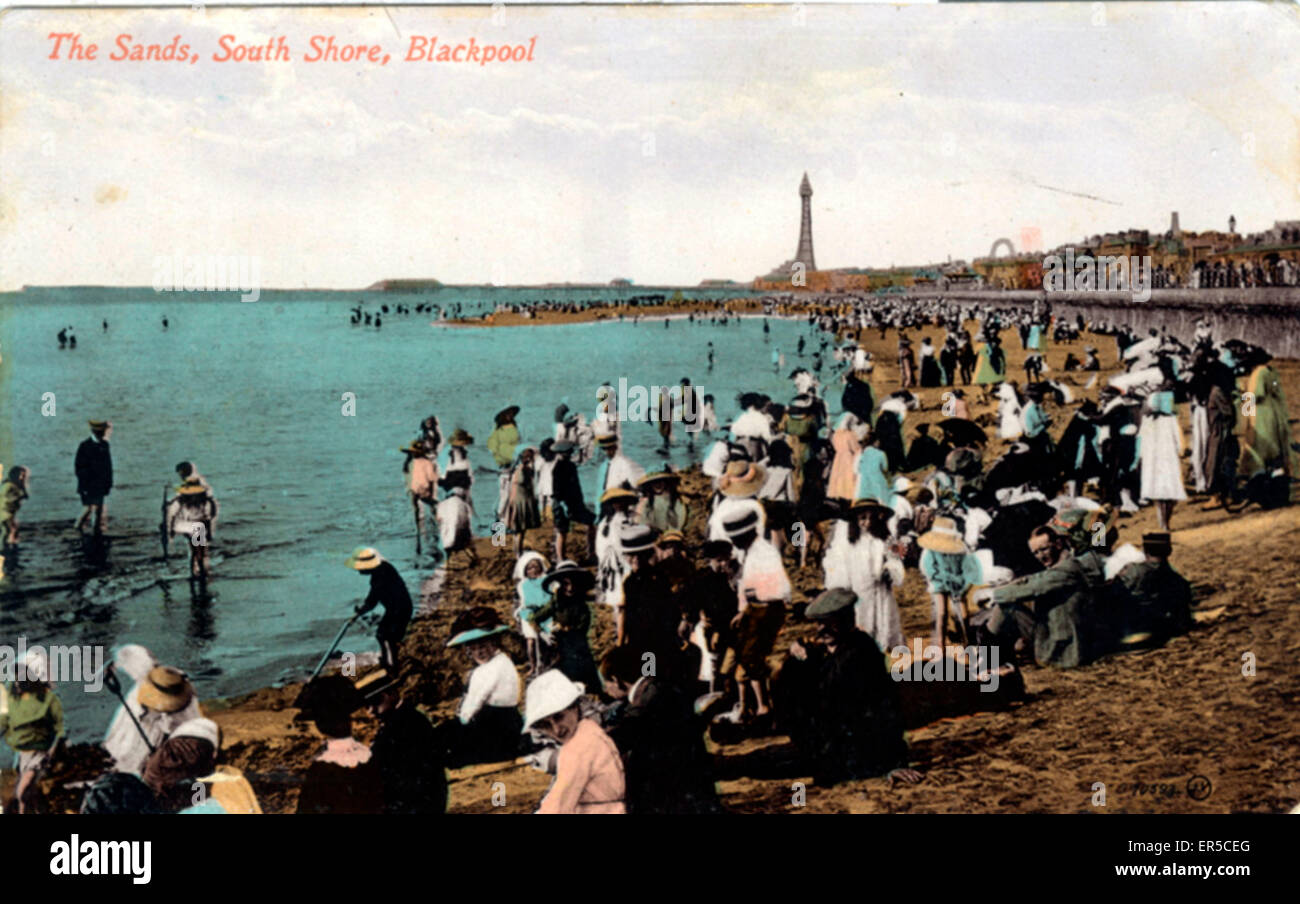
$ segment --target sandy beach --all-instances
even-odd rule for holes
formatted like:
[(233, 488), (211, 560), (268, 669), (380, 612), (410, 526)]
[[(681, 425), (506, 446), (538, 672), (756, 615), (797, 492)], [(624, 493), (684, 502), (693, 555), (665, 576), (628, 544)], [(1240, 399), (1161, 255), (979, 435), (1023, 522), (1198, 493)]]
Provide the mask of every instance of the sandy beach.
[[(718, 784), (724, 806), (736, 812), (1285, 812), (1300, 799), (1300, 731), (1277, 716), (1295, 707), (1300, 680), (1300, 611), (1292, 604), (1298, 587), (1292, 539), (1300, 533), (1300, 509), (1202, 512), (1195, 496), (1173, 512), (1173, 564), (1195, 587), (1195, 629), (1158, 649), (1111, 656), (1084, 668), (1066, 671), (1030, 667), (1024, 672), (1028, 699), (1008, 710), (940, 720), (909, 731), (913, 763), (926, 777), (916, 786), (891, 788), (883, 778), (816, 788), (809, 777), (784, 770), (781, 736), (712, 748), (723, 780)], [(454, 615), (470, 605), (492, 605), (509, 621), (514, 602), (511, 551), (477, 539), (480, 564), (471, 570), (448, 570), (437, 597), (421, 601), (432, 610), (414, 620), (403, 649), (408, 659), (407, 693), (435, 720), (453, 715), (468, 665), (444, 647)], [(204, 700), (204, 708), (223, 728), (222, 761), (245, 770), (266, 812), (293, 812), (298, 783), (321, 744), (313, 730), (292, 720), (298, 686), (285, 686), (223, 700)], [(551, 779), (527, 767), (479, 768), (451, 772), (450, 812), (532, 812)], [(1049, 375), (1081, 390), (1090, 374), (1060, 373), (1063, 358), (1089, 344), (1101, 350), (1101, 382), (1118, 371), (1111, 337), (1084, 334), (1076, 343), (1048, 345)], [(924, 636), (930, 627), (930, 606), (921, 577), (911, 568), (898, 596), (906, 636)], [(897, 386), (897, 334), (891, 328), (882, 340), (876, 330), (863, 331), (862, 340), (875, 355), (877, 394)], [(687, 543), (699, 544), (708, 492), (707, 480), (694, 467), (682, 483), (692, 514)], [(75, 748), (48, 784), (58, 810), (75, 809), (79, 793), (61, 789), (59, 781), (90, 778), (77, 770), (84, 761)], [(1121, 542), (1140, 543), (1142, 531), (1155, 529), (1155, 511), (1149, 507), (1118, 522)], [(820, 589), (821, 569), (811, 556), (808, 568), (791, 571), (797, 606)], [(918, 390), (922, 410), (909, 414), (905, 430), (910, 438), (917, 423), (938, 421), (941, 389)], [(597, 657), (613, 643), (610, 610), (596, 606), (591, 639)], [(776, 665), (792, 641), (811, 635), (810, 624), (792, 619), (783, 628), (771, 660)], [(1300, 361), (1275, 361), (1290, 399), (1300, 399)], [(973, 417), (987, 425), (995, 409), (974, 386), (967, 391)], [(1024, 353), (1014, 339), (1007, 343), (1008, 378), (1022, 379)], [(528, 533), (527, 546), (544, 551), (549, 547), (550, 526)], [(1055, 436), (1063, 429), (1072, 407), (1049, 406)], [(1105, 782), (1109, 797), (1103, 809), (1091, 804), (1094, 782)], [(792, 806), (793, 783), (807, 785), (807, 806)], [(507, 645), (516, 663), (525, 663), (521, 641), (511, 634)], [(357, 736), (367, 741), (376, 726), (362, 715)], [(1242, 676), (1245, 653), (1253, 653), (1258, 672)], [(934, 328), (910, 331), (915, 338), (943, 333)], [(985, 454), (986, 464), (1001, 451), (996, 442)], [(505, 806), (492, 801), (504, 782)], [(431, 575), (405, 574), (410, 585)], [(828, 385), (824, 394), (838, 396), (839, 385)]]

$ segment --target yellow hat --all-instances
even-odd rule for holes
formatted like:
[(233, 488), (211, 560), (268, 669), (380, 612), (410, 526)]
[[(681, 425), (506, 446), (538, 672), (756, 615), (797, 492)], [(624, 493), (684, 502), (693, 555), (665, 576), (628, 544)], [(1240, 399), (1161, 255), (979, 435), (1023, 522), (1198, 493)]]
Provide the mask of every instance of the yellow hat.
[(181, 495), (198, 495), (208, 492), (208, 488), (200, 481), (194, 478), (189, 478), (181, 485), (176, 488), (177, 493)]
[(616, 486), (605, 491), (600, 498), (600, 502), (603, 503), (619, 499), (635, 500), (638, 498), (636, 493), (620, 486)]
[(365, 571), (374, 569), (385, 560), (374, 547), (364, 547), (355, 549), (345, 562), (346, 565), (359, 571)]
[(141, 704), (154, 711), (165, 713), (173, 713), (185, 708), (194, 697), (194, 690), (187, 677), (181, 670), (168, 666), (157, 666), (151, 670), (145, 680), (139, 684), (138, 699)]
[(936, 552), (956, 555), (967, 553), (968, 549), (954, 519), (946, 517), (935, 517), (931, 530), (920, 536), (917, 542), (920, 547)]

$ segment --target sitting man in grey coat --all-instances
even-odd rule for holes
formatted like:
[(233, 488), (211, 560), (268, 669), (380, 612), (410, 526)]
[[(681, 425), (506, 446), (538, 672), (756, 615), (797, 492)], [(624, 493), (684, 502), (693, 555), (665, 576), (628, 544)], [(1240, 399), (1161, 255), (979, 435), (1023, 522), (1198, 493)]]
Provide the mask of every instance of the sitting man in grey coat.
[(1091, 548), (1076, 553), (1064, 528), (1043, 525), (1032, 532), (1029, 541), (1030, 551), (1046, 568), (993, 589), (991, 605), (972, 618), (971, 623), (978, 628), (982, 643), (995, 646), (1014, 645), (1023, 649), (1032, 642), (1034, 658), (1039, 665), (1070, 668), (1086, 664), (1112, 648), (1110, 619), (1105, 616), (1104, 558)]

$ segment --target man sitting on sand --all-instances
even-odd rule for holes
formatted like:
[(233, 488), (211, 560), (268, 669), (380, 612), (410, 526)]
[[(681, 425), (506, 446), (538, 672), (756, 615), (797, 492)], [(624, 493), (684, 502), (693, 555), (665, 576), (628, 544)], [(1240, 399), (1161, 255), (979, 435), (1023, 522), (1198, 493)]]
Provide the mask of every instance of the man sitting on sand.
[(971, 619), (971, 625), (979, 628), (983, 643), (990, 645), (1015, 644), (1018, 648), (1033, 643), (1034, 657), (1039, 665), (1069, 668), (1087, 664), (1106, 649), (1104, 626), (1099, 618), (1098, 601), (1104, 581), (1104, 559), (1090, 548), (1079, 554), (1072, 548), (1067, 530), (1061, 527), (1041, 526), (1030, 534), (1029, 549), (1046, 569), (992, 589), (991, 605)]
[(818, 625), (817, 641), (806, 646), (796, 640), (773, 685), (780, 721), (820, 786), (881, 775), (911, 785), (921, 780), (922, 774), (908, 767), (908, 750), (904, 735), (899, 686), (891, 679), (884, 655), (870, 636), (856, 628), (854, 612), (856, 596), (851, 590), (842, 588), (823, 591), (807, 609), (804, 615)]
[(1192, 625), (1191, 610), (1192, 591), (1189, 582), (1170, 566), (1168, 559), (1172, 550), (1169, 532), (1151, 532), (1143, 535), (1143, 560), (1129, 564), (1119, 571), (1116, 580), (1126, 591), (1123, 609), (1120, 615), (1120, 644), (1126, 647), (1162, 643), (1170, 637), (1187, 632)]

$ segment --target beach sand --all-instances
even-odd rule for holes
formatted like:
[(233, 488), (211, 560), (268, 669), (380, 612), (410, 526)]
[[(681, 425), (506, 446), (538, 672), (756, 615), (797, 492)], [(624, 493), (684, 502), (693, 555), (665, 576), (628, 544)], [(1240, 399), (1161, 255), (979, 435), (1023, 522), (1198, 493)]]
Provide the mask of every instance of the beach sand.
[[(1201, 512), (1196, 498), (1174, 509), (1172, 564), (1194, 585), (1197, 627), (1159, 649), (1115, 655), (1076, 670), (1025, 669), (1026, 700), (1010, 709), (943, 719), (909, 732), (913, 764), (926, 774), (920, 785), (892, 787), (882, 778), (823, 787), (782, 765), (782, 736), (712, 748), (724, 779), (718, 786), (724, 806), (738, 812), (1286, 812), (1300, 797), (1300, 614), (1294, 540), (1300, 533), (1300, 509)], [(299, 782), (322, 742), (312, 729), (292, 721), (298, 686), (265, 690), (203, 705), (224, 730), (222, 760), (246, 771), (266, 812), (293, 812)], [(407, 693), (435, 719), (453, 716), (469, 665), (444, 647), (453, 617), (469, 605), (491, 605), (510, 620), (514, 599), (511, 549), (478, 540), (479, 567), (449, 571), (433, 610), (413, 622), (402, 652), (410, 664)], [(451, 772), (449, 812), (532, 812), (551, 778), (524, 766), (485, 773), (481, 768)], [(1048, 345), (1049, 376), (1081, 387), (1091, 375), (1058, 371), (1067, 352), (1096, 344), (1104, 366), (1099, 383), (1116, 371), (1113, 339), (1087, 334), (1078, 343)], [(911, 568), (898, 595), (905, 634), (925, 638), (930, 630), (930, 605), (919, 573)], [(878, 399), (897, 386), (897, 334), (867, 330), (862, 339), (877, 361), (874, 383)], [(56, 811), (75, 810), (80, 793), (55, 787), (55, 780), (91, 777), (76, 750), (48, 783)], [(694, 469), (682, 483), (693, 514), (687, 540), (699, 545), (708, 482)], [(917, 423), (938, 421), (941, 389), (917, 390), (924, 410), (909, 413), (904, 431), (909, 440)], [(1142, 532), (1157, 527), (1152, 506), (1119, 521), (1120, 541), (1140, 544)], [(808, 568), (791, 572), (796, 604), (814, 596), (822, 575), (811, 555)], [(1300, 361), (1276, 361), (1293, 411), (1300, 402)], [(597, 606), (591, 638), (597, 656), (612, 644), (610, 610)], [(809, 623), (790, 620), (782, 630), (772, 661), (778, 662), (792, 641), (812, 635)], [(1004, 333), (1010, 377), (1023, 383), (1023, 353), (1013, 332)], [(966, 391), (973, 417), (990, 420), (994, 409), (974, 386)], [(529, 532), (528, 545), (549, 555), (550, 529)], [(375, 724), (363, 712), (358, 719), (358, 736), (372, 738)], [(1071, 413), (1049, 404), (1057, 436)], [(506, 645), (518, 663), (524, 662), (522, 642), (511, 635)], [(1092, 806), (1096, 782), (1106, 785), (1106, 806)], [(1253, 653), (1257, 674), (1243, 676), (1243, 655)], [(806, 788), (806, 806), (792, 805), (798, 782)], [(914, 338), (943, 336), (938, 327), (910, 332)], [(5, 772), (0, 792), (7, 793), (13, 773)], [(581, 549), (577, 533), (570, 536), (570, 549)], [(986, 465), (999, 451), (997, 442), (986, 454)]]

